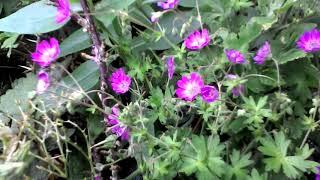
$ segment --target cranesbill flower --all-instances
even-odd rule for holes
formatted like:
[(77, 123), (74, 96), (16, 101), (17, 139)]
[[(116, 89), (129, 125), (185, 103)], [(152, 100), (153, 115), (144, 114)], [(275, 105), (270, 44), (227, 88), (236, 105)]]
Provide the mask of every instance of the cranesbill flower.
[(157, 12), (152, 12), (151, 14), (151, 18), (150, 19), (152, 23), (154, 23), (158, 22), (159, 18), (163, 15), (164, 12), (159, 12), (161, 11)]
[(302, 50), (306, 53), (313, 53), (319, 51), (320, 51), (320, 31), (319, 31), (316, 29), (312, 29), (312, 30), (304, 32), (299, 38), (297, 42), (297, 47)]
[(270, 57), (271, 51), (270, 44), (266, 41), (263, 45), (263, 46), (259, 48), (255, 57), (253, 58), (256, 64), (263, 64), (268, 57), (269, 55)]
[(317, 169), (318, 172), (316, 174), (316, 180), (320, 180), (320, 166), (318, 166)]
[(114, 72), (112, 74), (110, 78), (109, 79), (110, 84), (111, 82), (111, 86), (113, 90), (114, 91), (118, 94), (123, 94), (127, 92), (129, 90), (131, 82), (131, 77), (125, 74), (125, 72), (123, 68), (119, 68), (121, 69), (118, 69)]
[[(233, 96), (235, 96), (235, 97), (240, 95), (240, 94), (244, 93), (245, 88), (243, 84), (240, 84), (238, 85), (234, 87), (233, 87), (231, 91), (232, 91)], [(226, 75), (227, 78), (231, 80), (235, 80), (238, 79), (238, 76), (234, 74), (230, 74)]]
[(70, 9), (70, 4), (69, 0), (56, 0), (57, 6), (56, 20), (55, 18), (56, 23), (61, 24), (65, 22), (70, 19), (71, 14)]
[(173, 77), (174, 72), (175, 70), (174, 57), (172, 56), (170, 56), (167, 60), (168, 75), (168, 77), (170, 81)]
[(37, 76), (38, 78), (37, 87), (36, 85), (36, 90), (37, 94), (41, 94), (43, 93), (49, 88), (50, 84), (50, 80), (49, 75), (48, 73), (44, 71), (40, 71)]
[(165, 10), (169, 9), (173, 9), (174, 8), (178, 5), (179, 1), (180, 0), (162, 0), (156, 4), (158, 5), (158, 6)]
[(129, 130), (127, 126), (123, 125), (119, 120), (120, 110), (117, 105), (112, 107), (112, 113), (114, 114), (109, 115), (107, 119), (106, 118), (106, 122), (110, 127), (111, 125), (111, 131), (123, 140), (128, 140), (130, 136), (129, 134)]
[(193, 72), (190, 76), (182, 76), (182, 77), (177, 83), (178, 88), (176, 91), (176, 93), (178, 97), (187, 101), (193, 101), (196, 97), (197, 95), (201, 93), (201, 89), (204, 85), (204, 83), (201, 76), (197, 73)]
[(232, 49), (228, 49), (230, 50), (225, 50), (226, 55), (229, 61), (235, 64), (244, 64), (246, 62), (245, 58), (243, 54), (240, 53), (242, 52)]
[(238, 96), (241, 94), (243, 94), (245, 89), (244, 85), (241, 84), (237, 86), (232, 89), (232, 92), (233, 96), (237, 97)]
[(207, 86), (202, 87), (201, 89), (201, 93), (202, 99), (208, 103), (211, 103), (217, 100), (219, 96), (219, 91), (213, 86), (205, 85)]
[(48, 66), (59, 57), (60, 51), (59, 43), (57, 39), (51, 37), (49, 41), (45, 40), (44, 40), (37, 44), (36, 48), (36, 52), (35, 52), (31, 54), (32, 60), (42, 67), (46, 67)]
[(207, 29), (202, 29), (204, 30), (196, 31), (195, 31), (188, 36), (184, 41), (184, 44), (187, 49), (192, 50), (197, 50), (201, 49), (206, 46), (210, 43), (210, 38), (209, 33)]

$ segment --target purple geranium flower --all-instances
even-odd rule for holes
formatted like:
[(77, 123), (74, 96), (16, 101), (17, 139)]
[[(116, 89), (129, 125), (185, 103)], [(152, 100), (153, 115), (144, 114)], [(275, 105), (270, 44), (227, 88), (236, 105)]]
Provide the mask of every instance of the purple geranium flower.
[(187, 76), (182, 76), (182, 77), (177, 83), (178, 88), (176, 91), (177, 96), (182, 99), (184, 99), (187, 101), (193, 101), (196, 97), (197, 95), (201, 93), (201, 89), (204, 85), (204, 83), (201, 76), (197, 73), (193, 72), (189, 77)]
[(60, 51), (58, 40), (54, 38), (50, 38), (50, 41), (44, 40), (37, 44), (36, 48), (36, 52), (35, 52), (31, 54), (32, 60), (38, 64), (42, 67), (46, 67), (48, 66), (59, 57)]
[(173, 9), (174, 8), (178, 5), (179, 1), (180, 0), (162, 0), (156, 4), (158, 5), (158, 6), (165, 10), (169, 9)]
[(163, 15), (164, 12), (159, 12), (161, 11), (157, 12), (152, 12), (151, 14), (151, 18), (150, 19), (152, 23), (154, 23), (158, 22), (159, 18)]
[(128, 140), (130, 136), (128, 127), (120, 123), (119, 119), (118, 119), (120, 114), (120, 110), (117, 105), (112, 107), (112, 113), (114, 114), (109, 115), (107, 119), (106, 118), (106, 122), (109, 126), (113, 126), (111, 128), (112, 133), (116, 134), (119, 138), (120, 136), (122, 140)]
[(241, 94), (243, 94), (245, 89), (243, 88), (245, 88), (244, 85), (241, 84), (237, 86), (232, 89), (232, 92), (233, 96), (237, 97), (238, 96)]
[(175, 71), (174, 57), (172, 56), (170, 56), (167, 60), (168, 75), (169, 80), (171, 80)]
[(121, 69), (118, 69), (114, 72), (112, 74), (110, 78), (109, 79), (110, 84), (111, 82), (111, 86), (113, 90), (114, 91), (118, 94), (123, 94), (127, 92), (129, 90), (131, 82), (131, 77), (125, 74), (125, 72), (123, 68), (119, 68)]
[[(233, 87), (232, 92), (233, 96), (235, 96), (235, 97), (240, 95), (240, 94), (244, 93), (245, 88), (244, 85), (241, 84), (235, 87)], [(235, 80), (238, 79), (238, 76), (234, 74), (230, 74), (226, 75), (227, 78), (231, 80)]]
[(41, 94), (43, 93), (49, 88), (50, 84), (50, 80), (49, 75), (48, 73), (44, 71), (40, 71), (37, 76), (38, 78), (37, 87), (36, 85), (36, 90), (37, 94)]
[(71, 14), (70, 9), (70, 4), (69, 0), (56, 0), (57, 6), (56, 20), (55, 18), (56, 23), (61, 24), (65, 22), (70, 19)]
[(207, 86), (202, 87), (201, 89), (201, 93), (202, 99), (208, 103), (209, 103), (213, 102), (217, 100), (219, 96), (219, 91), (213, 86), (205, 85)]
[(320, 166), (318, 166), (317, 169), (318, 172), (316, 174), (316, 180), (320, 180)]
[(259, 48), (255, 57), (253, 58), (256, 64), (263, 64), (265, 62), (266, 58), (271, 55), (271, 51), (270, 44), (266, 41), (263, 45), (263, 46)]
[(207, 29), (203, 29), (202, 31), (196, 31), (192, 33), (184, 40), (184, 44), (187, 49), (192, 50), (197, 50), (201, 49), (206, 46), (210, 43), (210, 38), (209, 33)]
[(225, 50), (226, 55), (229, 61), (235, 64), (244, 64), (246, 62), (245, 58), (243, 54), (240, 53), (242, 52), (232, 49), (228, 49), (230, 50)]
[(320, 31), (316, 30), (318, 29), (313, 29), (310, 31), (304, 32), (299, 38), (297, 42), (297, 47), (302, 50), (306, 53), (313, 53), (319, 51), (320, 51)]

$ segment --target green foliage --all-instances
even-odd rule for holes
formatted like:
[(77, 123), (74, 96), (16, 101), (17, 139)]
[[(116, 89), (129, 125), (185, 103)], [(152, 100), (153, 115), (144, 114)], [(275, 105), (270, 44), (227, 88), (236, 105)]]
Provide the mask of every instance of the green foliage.
[(234, 177), (235, 175), (236, 179), (245, 179), (247, 178), (248, 170), (246, 169), (244, 169), (253, 163), (253, 162), (254, 161), (250, 160), (251, 154), (243, 154), (245, 155), (240, 154), (240, 152), (236, 150), (233, 150), (233, 151), (230, 158), (231, 164), (228, 168), (227, 179), (231, 179), (233, 175)]
[(13, 88), (13, 89), (7, 91), (6, 94), (1, 96), (0, 99), (0, 112), (4, 113), (6, 115), (20, 117), (22, 112), (27, 112), (31, 110), (29, 102), (30, 97), (31, 98), (29, 94), (31, 91), (35, 90), (36, 80), (36, 76), (30, 73), (24, 78), (22, 78), (17, 80), (12, 84)]
[(282, 171), (287, 177), (292, 178), (297, 178), (301, 176), (299, 171), (306, 172), (314, 169), (318, 164), (318, 163), (312, 161), (306, 160), (312, 153), (314, 151), (307, 146), (303, 147), (300, 153), (296, 153), (295, 155), (291, 156), (288, 155), (289, 148), (291, 141), (286, 139), (283, 132), (280, 132), (275, 134), (273, 139), (269, 137), (260, 139), (262, 146), (258, 147), (259, 151), (260, 151), (266, 156), (263, 161), (266, 165), (266, 171), (273, 171), (277, 173), (279, 172), (282, 166)]
[(221, 154), (224, 149), (224, 147), (216, 136), (215, 138), (209, 137), (207, 141), (203, 136), (196, 136), (194, 135), (189, 143), (189, 145), (185, 147), (182, 151), (183, 155), (182, 160), (182, 164), (179, 171), (186, 173), (188, 175), (195, 173), (198, 179), (217, 179), (223, 175), (224, 171), (223, 167), (225, 162), (222, 160)]
[(47, 4), (49, 1), (43, 0), (31, 4), (19, 10), (13, 14), (0, 20), (0, 31), (10, 32), (14, 33), (23, 34), (33, 34), (44, 33), (52, 31), (60, 28), (64, 25), (57, 24), (55, 21), (55, 15), (57, 11), (55, 7)]
[[(6, 52), (11, 60), (1, 62), (0, 68), (11, 68), (11, 63), (17, 63), (26, 69), (38, 72), (45, 69), (50, 75), (50, 88), (40, 96), (35, 93), (37, 78), (32, 72), (6, 86), (13, 87), (0, 96), (0, 175), (15, 179), (21, 176), (31, 179), (59, 178), (64, 179), (92, 179), (96, 176), (103, 176), (102, 179), (132, 179), (139, 175), (144, 179), (257, 180), (280, 179), (308, 179), (310, 173), (316, 173), (318, 152), (308, 147), (317, 149), (320, 144), (317, 138), (320, 108), (319, 92), (319, 53), (305, 53), (297, 47), (297, 40), (303, 33), (319, 26), (318, 10), (309, 2), (291, 0), (180, 0), (178, 7), (164, 11), (156, 4), (159, 0), (113, 0), (87, 1), (97, 34), (105, 47), (105, 55), (100, 63), (91, 60), (97, 51), (95, 42), (91, 38), (95, 33), (91, 27), (81, 27), (74, 22), (55, 24), (56, 7), (48, 0), (14, 0), (0, 2), (0, 32), (1, 49), (4, 59)], [(204, 101), (201, 92), (192, 102), (178, 98), (176, 91), (183, 75), (188, 75), (192, 72), (200, 73), (205, 85), (215, 86), (219, 91), (219, 98), (211, 104)], [(31, 62), (29, 53), (35, 51), (33, 40), (40, 41), (54, 36), (59, 40), (61, 52), (55, 63), (44, 69)], [(188, 50), (182, 41), (191, 33), (202, 28), (208, 29), (210, 36), (210, 45), (198, 50)], [(114, 92), (108, 78), (117, 68), (123, 68), (131, 78), (130, 90), (122, 95)], [(267, 41), (271, 44), (271, 53), (260, 66), (253, 60), (262, 44)], [(239, 50), (246, 58), (246, 64), (233, 64), (226, 58), (225, 49)], [(168, 68), (166, 62), (169, 56), (174, 57), (175, 69), (173, 79), (168, 79)], [(121, 133), (118, 127), (125, 127), (130, 136), (127, 141), (118, 137)], [(71, 0), (72, 12), (82, 11), (79, 0)], [(157, 22), (151, 22), (150, 18), (154, 12), (162, 13)], [(238, 97), (233, 91), (241, 85), (246, 89)], [(106, 80), (103, 90), (98, 84), (101, 80)], [(120, 123), (114, 126), (107, 122), (111, 119)], [(114, 111), (113, 106), (120, 107), (119, 115)], [(227, 74), (235, 74), (237, 78), (231, 80)], [(86, 18), (85, 12), (78, 12), (82, 18)], [(4, 73), (11, 77), (12, 73), (5, 69)], [(100, 71), (105, 67), (100, 67), (104, 62), (106, 66), (105, 72)], [(28, 171), (40, 172), (29, 175)], [(3, 85), (10, 80), (4, 79)], [(189, 91), (196, 90), (188, 86)]]
[(68, 55), (85, 49), (91, 46), (91, 42), (88, 34), (81, 29), (78, 30), (74, 32), (69, 36), (60, 44), (61, 52), (60, 57), (63, 57)]

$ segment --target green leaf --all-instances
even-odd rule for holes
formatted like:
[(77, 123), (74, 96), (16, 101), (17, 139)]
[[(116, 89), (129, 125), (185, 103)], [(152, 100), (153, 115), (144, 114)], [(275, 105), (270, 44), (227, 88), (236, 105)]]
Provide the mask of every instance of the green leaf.
[(180, 168), (180, 171), (185, 173), (189, 175), (195, 172), (198, 179), (202, 179), (205, 177), (210, 177), (211, 179), (215, 179), (222, 176), (224, 172), (224, 162), (220, 156), (224, 149), (224, 147), (219, 141), (218, 137), (212, 138), (212, 135), (207, 139), (204, 138), (206, 137), (193, 135), (191, 143), (186, 146), (182, 151), (185, 156), (181, 157), (183, 162)]
[[(171, 44), (166, 41), (168, 40), (175, 45), (181, 42), (184, 39), (179, 35), (182, 29), (186, 31), (184, 34), (188, 35), (191, 32), (199, 28), (200, 26), (199, 22), (192, 16), (192, 11), (184, 11), (177, 14), (170, 12), (166, 13), (159, 21), (159, 26), (155, 26), (154, 29), (156, 33), (150, 30), (145, 31), (137, 37), (133, 39), (135, 45), (138, 45), (134, 47), (133, 51), (141, 51), (149, 49), (156, 50), (163, 50), (171, 48)], [(161, 36), (161, 29), (158, 27), (163, 27), (165, 31), (163, 35), (168, 39), (166, 39)], [(155, 37), (159, 38), (159, 36), (161, 37), (158, 41)]]
[[(188, 7), (196, 7), (196, 1), (185, 0), (181, 0), (179, 3), (179, 6)], [(210, 0), (198, 0), (199, 6), (202, 6), (206, 4), (210, 3)]]
[(71, 76), (67, 76), (61, 80), (59, 84), (51, 86), (48, 91), (39, 96), (38, 101), (43, 101), (45, 106), (47, 110), (54, 109), (55, 111), (64, 112), (66, 107), (65, 106), (66, 103), (72, 101), (79, 101), (84, 98), (84, 94), (83, 94), (78, 86), (79, 84), (83, 91), (87, 91), (91, 89), (98, 84), (99, 80), (99, 76), (98, 65), (94, 62), (90, 60), (80, 65), (77, 69), (72, 72)]
[(0, 31), (9, 32), (20, 34), (35, 34), (46, 33), (60, 28), (65, 24), (57, 24), (55, 21), (55, 16), (58, 9), (52, 5), (49, 5), (47, 0), (43, 0), (31, 4), (6, 17), (0, 20)]
[(265, 173), (261, 175), (259, 173), (256, 169), (252, 169), (251, 173), (251, 177), (250, 175), (249, 180), (268, 180), (268, 177), (266, 173)]
[(28, 73), (26, 78), (21, 78), (17, 80), (12, 84), (13, 88), (9, 90), (5, 94), (0, 97), (0, 111), (6, 113), (7, 113), (12, 116), (18, 115), (20, 116), (21, 115), (21, 111), (23, 112), (27, 111), (30, 107), (29, 106), (29, 92), (30, 92), (36, 89), (35, 88), (37, 80), (36, 76), (34, 74)]
[(88, 129), (90, 140), (91, 142), (89, 143), (93, 144), (95, 139), (102, 133), (105, 127), (105, 123), (102, 117), (101, 116), (97, 116), (91, 115), (87, 118), (87, 123)]
[(113, 20), (117, 15), (118, 12), (122, 10), (127, 9), (130, 5), (136, 1), (137, 0), (120, 0), (122, 1), (116, 0), (102, 0), (102, 1), (98, 3), (95, 7), (95, 9), (98, 15), (96, 16), (95, 16), (98, 20), (102, 22), (107, 29), (110, 24), (111, 24)]
[(91, 46), (91, 44), (92, 44), (87, 32), (84, 32), (82, 28), (74, 32), (63, 41), (60, 45), (61, 53), (60, 52), (60, 57), (63, 57), (70, 54), (83, 50)]
[(235, 175), (237, 179), (246, 179), (248, 172), (247, 168), (246, 170), (245, 168), (253, 163), (253, 162), (254, 161), (250, 160), (251, 154), (243, 154), (245, 155), (240, 154), (240, 152), (236, 150), (233, 150), (232, 154), (230, 158), (231, 162), (231, 165), (229, 165), (228, 178), (230, 178), (230, 179)]
[(286, 52), (282, 52), (278, 57), (274, 57), (274, 59), (278, 61), (279, 64), (284, 64), (291, 61), (302, 58), (306, 56), (306, 52), (305, 54), (303, 51), (296, 49), (290, 49), (290, 50)]
[(234, 34), (228, 36), (224, 43), (226, 48), (230, 48), (235, 49), (240, 51), (245, 52), (247, 51), (249, 47), (249, 43), (256, 39), (260, 34), (260, 33), (262, 30), (262, 26), (256, 23), (252, 23), (254, 24), (248, 24), (244, 26), (242, 26), (238, 35)]
[(269, 137), (260, 139), (262, 146), (259, 146), (258, 149), (260, 151), (267, 157), (263, 160), (266, 165), (266, 171), (273, 171), (277, 173), (279, 172), (281, 167), (282, 167), (283, 172), (287, 177), (292, 178), (296, 178), (300, 176), (304, 173), (314, 169), (318, 164), (318, 163), (312, 161), (306, 160), (311, 154), (313, 150), (310, 150), (308, 146), (305, 146), (302, 155), (297, 154), (294, 156), (287, 156), (288, 151), (291, 141), (286, 139), (283, 132), (280, 132), (275, 134), (273, 139)]

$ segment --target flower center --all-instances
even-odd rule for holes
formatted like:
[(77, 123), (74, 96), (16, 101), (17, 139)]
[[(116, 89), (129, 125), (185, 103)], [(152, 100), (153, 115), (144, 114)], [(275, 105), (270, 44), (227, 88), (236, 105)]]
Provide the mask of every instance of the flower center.
[(193, 83), (189, 83), (186, 88), (186, 95), (190, 97), (192, 97), (198, 94), (199, 92), (199, 88), (197, 84)]

